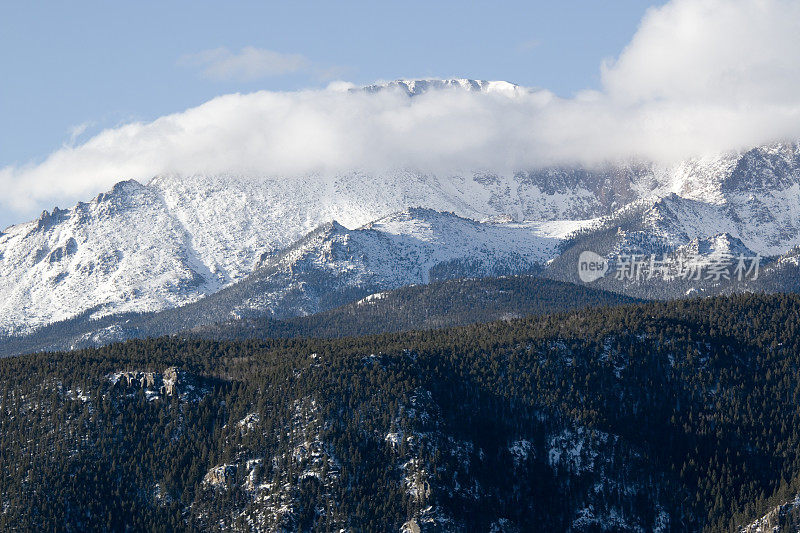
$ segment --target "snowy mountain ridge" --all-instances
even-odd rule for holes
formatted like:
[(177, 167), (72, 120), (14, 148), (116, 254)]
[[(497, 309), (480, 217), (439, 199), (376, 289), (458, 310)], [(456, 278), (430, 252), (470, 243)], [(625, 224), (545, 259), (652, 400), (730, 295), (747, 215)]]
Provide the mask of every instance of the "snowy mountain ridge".
[[(9, 227), (0, 237), (0, 334), (18, 334), (92, 310), (97, 316), (128, 312), (158, 311), (195, 302), (251, 275), (264, 259), (288, 249), (313, 230), (336, 219), (343, 228), (374, 230), (384, 238), (394, 236), (390, 247), (415, 274), (406, 277), (414, 283), (425, 282), (424, 274), (458, 248), (474, 253), (481, 265), (491, 256), (507, 258), (509, 253), (528, 254), (529, 263), (545, 263), (558, 254), (557, 243), (573, 230), (601, 225), (623, 225), (623, 239), (644, 237), (678, 247), (724, 234), (763, 256), (780, 256), (800, 244), (800, 148), (795, 143), (779, 143), (749, 150), (690, 160), (666, 167), (638, 162), (592, 168), (560, 167), (505, 173), (437, 175), (407, 169), (375, 174), (361, 172), (293, 177), (164, 175), (145, 183), (122, 181), (110, 191), (66, 210), (56, 209), (34, 221)], [(400, 278), (389, 261), (361, 261), (365, 274), (393, 287)], [(467, 220), (490, 222), (470, 237), (464, 222), (432, 228), (433, 212), (450, 213)], [(412, 92), (424, 90), (424, 83), (397, 82)], [(477, 85), (475, 90), (490, 90), (492, 86)], [(412, 264), (423, 255), (428, 263)]]

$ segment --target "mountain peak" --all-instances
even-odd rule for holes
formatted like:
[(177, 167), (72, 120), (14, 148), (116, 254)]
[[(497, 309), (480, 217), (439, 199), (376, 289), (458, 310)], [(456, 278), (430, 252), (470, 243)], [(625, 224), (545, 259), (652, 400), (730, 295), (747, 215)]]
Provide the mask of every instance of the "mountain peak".
[(387, 82), (381, 82), (363, 87), (362, 90), (369, 93), (375, 93), (390, 90), (401, 90), (411, 97), (421, 95), (432, 90), (451, 89), (482, 93), (501, 93), (510, 95), (526, 91), (523, 87), (504, 81), (492, 81), (461, 78), (453, 78), (449, 79), (399, 79)]

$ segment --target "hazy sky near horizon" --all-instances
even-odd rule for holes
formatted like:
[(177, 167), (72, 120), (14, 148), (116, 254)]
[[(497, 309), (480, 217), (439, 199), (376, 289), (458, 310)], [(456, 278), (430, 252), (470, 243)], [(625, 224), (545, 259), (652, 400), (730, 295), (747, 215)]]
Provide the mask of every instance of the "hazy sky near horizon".
[[(39, 211), (88, 199), (122, 179), (146, 180), (163, 172), (184, 174), (229, 172), (290, 177), (309, 173), (405, 167), (448, 172), (487, 169), (502, 171), (563, 162), (588, 164), (631, 157), (665, 161), (800, 136), (800, 64), (792, 52), (800, 48), (800, 0), (673, 0), (658, 4), (632, 0), (588, 1), (554, 2), (203, 2), (3, 2), (0, 10), (0, 228), (31, 218)], [(510, 81), (526, 88), (516, 93), (472, 94), (443, 90), (410, 99), (394, 92), (371, 95), (341, 89), (382, 80), (455, 77)]]

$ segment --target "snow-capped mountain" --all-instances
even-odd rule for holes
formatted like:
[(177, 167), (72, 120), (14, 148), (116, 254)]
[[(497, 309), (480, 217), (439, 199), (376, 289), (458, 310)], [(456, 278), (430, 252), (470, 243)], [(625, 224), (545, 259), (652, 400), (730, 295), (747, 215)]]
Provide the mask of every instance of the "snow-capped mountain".
[(598, 229), (614, 229), (617, 234), (615, 245), (608, 253), (617, 254), (627, 252), (648, 253), (682, 246), (694, 240), (701, 240), (723, 235), (741, 242), (749, 251), (766, 256), (780, 255), (800, 244), (800, 189), (796, 184), (783, 190), (769, 189), (759, 193), (748, 193), (746, 197), (736, 194), (727, 195), (718, 204), (682, 197), (672, 193), (658, 199), (634, 203), (605, 219)]
[[(345, 285), (376, 278), (381, 286), (426, 282), (432, 270), (453, 259), (476, 267), (461, 269), (462, 276), (503, 271), (502, 263), (515, 253), (526, 265), (550, 260), (558, 253), (556, 240), (582, 228), (582, 242), (604, 253), (632, 248), (671, 250), (721, 238), (763, 256), (780, 256), (800, 245), (800, 147), (795, 143), (780, 143), (753, 149), (698, 158), (667, 166), (639, 161), (603, 165), (597, 168), (571, 167), (524, 169), (516, 172), (428, 173), (407, 169), (376, 173), (355, 170), (334, 175), (274, 176), (202, 175), (164, 175), (145, 183), (125, 181), (87, 203), (43, 213), (38, 220), (10, 227), (0, 237), (0, 334), (24, 334), (38, 327), (88, 312), (95, 317), (128, 312), (152, 312), (189, 304), (248, 278), (260, 267), (299, 250), (310, 242), (307, 234), (324, 226), (364, 247), (366, 259), (358, 261), (358, 267), (342, 268), (335, 256), (322, 254), (315, 261)], [(399, 80), (364, 90), (400, 90), (415, 98), (431, 88), (488, 92), (522, 90), (510, 83), (467, 80)], [(421, 238), (433, 215), (424, 208), (474, 221), (494, 221), (494, 225), (482, 225), (474, 243), (460, 220), (458, 230), (437, 226), (434, 241)], [(375, 249), (392, 250), (386, 258), (372, 256)], [(335, 249), (339, 238), (330, 236), (329, 244)], [(252, 297), (270, 300), (263, 293)]]
[(282, 319), (313, 314), (387, 290), (441, 280), (468, 277), (493, 277), (507, 275), (537, 273), (558, 251), (560, 224), (497, 222), (479, 222), (427, 209), (412, 208), (383, 218), (352, 231), (335, 221), (321, 225), (282, 251), (265, 253), (252, 273), (236, 283), (183, 306), (147, 313), (121, 313), (101, 315), (90, 311), (70, 320), (56, 324), (44, 333), (38, 332), (37, 349), (67, 349), (104, 344), (133, 337), (158, 336), (242, 318), (268, 317)]
[(523, 273), (535, 271), (556, 254), (559, 239), (545, 236), (540, 225), (527, 224), (478, 222), (427, 209), (414, 208), (393, 214), (355, 230), (350, 230), (336, 222), (324, 224), (287, 249), (264, 257), (256, 271), (241, 282), (219, 293), (220, 298), (232, 303), (216, 312), (225, 318), (266, 313), (278, 318), (316, 313), (356, 298), (380, 291), (437, 280), (468, 276), (481, 277)]
[[(249, 275), (263, 255), (284, 249), (318, 226), (335, 220), (353, 229), (409, 207), (421, 206), (481, 221), (501, 216), (511, 220), (553, 221), (594, 217), (611, 212), (611, 207), (593, 198), (588, 189), (578, 188), (574, 193), (548, 194), (528, 175), (496, 176), (482, 174), (442, 177), (407, 171), (377, 175), (356, 172), (335, 176), (311, 176), (289, 179), (268, 179), (228, 176), (161, 176), (144, 185), (134, 181), (121, 182), (110, 192), (67, 210), (46, 211), (39, 220), (10, 227), (0, 237), (0, 289), (2, 293), (0, 333), (21, 333), (50, 322), (66, 319), (93, 308), (99, 317), (109, 313), (155, 311), (192, 302)], [(559, 232), (558, 222), (542, 230)], [(563, 228), (581, 227), (581, 223), (569, 222)]]
[(9, 332), (25, 331), (38, 325), (68, 318), (84, 310), (100, 306), (119, 312), (170, 307), (182, 304), (219, 289), (222, 283), (210, 272), (191, 244), (192, 237), (171, 214), (157, 190), (130, 181), (117, 184), (109, 193), (100, 195), (88, 203), (80, 203), (71, 209), (43, 213), (38, 220), (9, 228), (0, 238), (0, 312), (2, 316), (0, 331)]

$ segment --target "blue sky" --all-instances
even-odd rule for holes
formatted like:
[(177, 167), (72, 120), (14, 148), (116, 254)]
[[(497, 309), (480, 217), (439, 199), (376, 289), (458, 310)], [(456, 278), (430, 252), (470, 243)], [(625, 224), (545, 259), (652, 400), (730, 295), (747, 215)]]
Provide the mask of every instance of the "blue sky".
[[(464, 77), (506, 80), (528, 86), (544, 87), (564, 97), (586, 88), (598, 88), (600, 61), (618, 55), (633, 35), (650, 2), (617, 0), (610, 2), (584, 1), (548, 2), (218, 2), (88, 2), (2, 2), (0, 12), (0, 167), (38, 162), (63, 145), (80, 142), (103, 129), (134, 121), (145, 121), (197, 105), (225, 93), (323, 87), (336, 78), (359, 84), (401, 77)], [(201, 64), (188, 56), (226, 47), (233, 55), (247, 46), (302, 57), (302, 68), (246, 78), (232, 74), (229, 79), (205, 75)]]

